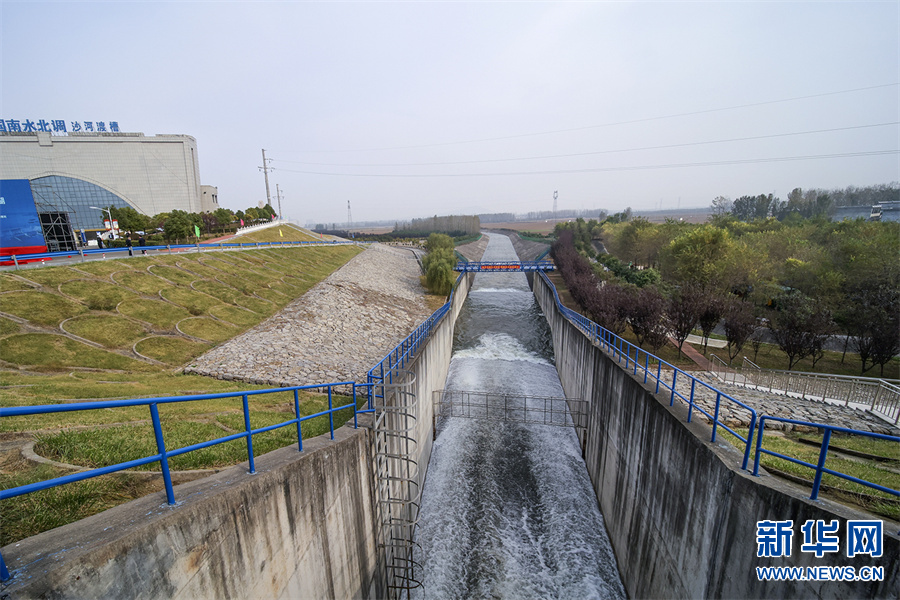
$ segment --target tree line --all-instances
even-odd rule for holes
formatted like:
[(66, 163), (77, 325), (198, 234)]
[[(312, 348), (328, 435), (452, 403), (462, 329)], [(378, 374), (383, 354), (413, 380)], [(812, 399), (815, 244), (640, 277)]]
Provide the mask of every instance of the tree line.
[(241, 226), (270, 221), (276, 213), (272, 207), (268, 204), (261, 208), (253, 207), (235, 212), (225, 208), (219, 208), (214, 211), (201, 213), (191, 213), (177, 209), (151, 216), (145, 215), (130, 207), (119, 208), (112, 206), (108, 207), (113, 219), (118, 221), (119, 230), (129, 232), (146, 232), (150, 243), (165, 241), (177, 243), (181, 239), (187, 240), (195, 237), (195, 227), (207, 235), (229, 231), (234, 231)]
[(739, 220), (748, 222), (758, 219), (773, 217), (780, 221), (790, 219), (795, 221), (812, 218), (830, 218), (838, 207), (853, 206), (871, 206), (878, 203), (900, 200), (900, 184), (896, 183), (862, 187), (851, 187), (830, 190), (794, 188), (788, 195), (787, 199), (783, 200), (771, 194), (745, 195), (733, 200), (724, 196), (715, 197), (710, 208), (714, 215), (729, 215)]
[(670, 220), (656, 225), (644, 219), (575, 221), (557, 225), (552, 254), (574, 298), (598, 324), (620, 335), (629, 327), (639, 342), (657, 350), (669, 334), (682, 346), (689, 333), (698, 327), (706, 338), (719, 323), (724, 327), (730, 361), (749, 343), (757, 352), (766, 328), (786, 356), (788, 370), (807, 357), (814, 365), (824, 356), (824, 343), (830, 336), (843, 335), (845, 355), (848, 348), (859, 355), (863, 374), (878, 365), (883, 376), (885, 366), (900, 349), (900, 223), (848, 220), (836, 223), (814, 218), (783, 221), (771, 216), (746, 222), (722, 213), (699, 225)]
[(479, 217), (472, 215), (452, 215), (447, 216), (413, 219), (408, 222), (399, 222), (395, 224), (394, 231), (411, 235), (413, 233), (427, 235), (431, 233), (451, 233), (454, 237), (479, 235), (481, 227)]

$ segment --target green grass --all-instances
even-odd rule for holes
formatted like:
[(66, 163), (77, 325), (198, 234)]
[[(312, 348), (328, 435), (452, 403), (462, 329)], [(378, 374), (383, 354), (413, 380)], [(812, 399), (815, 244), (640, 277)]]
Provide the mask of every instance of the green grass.
[(34, 288), (19, 280), (15, 279), (15, 277), (7, 273), (0, 273), (0, 292), (16, 291), (23, 290), (30, 290)]
[(235, 325), (243, 329), (259, 322), (261, 315), (248, 310), (234, 306), (222, 305), (212, 307), (209, 311), (211, 315)]
[(235, 304), (238, 298), (244, 295), (241, 291), (217, 281), (199, 281), (194, 284), (194, 288), (199, 291), (209, 295), (229, 304)]
[(211, 345), (177, 337), (169, 337), (153, 336), (140, 341), (135, 346), (135, 350), (140, 354), (173, 366), (181, 365), (209, 349)]
[(61, 335), (34, 333), (15, 334), (5, 338), (0, 346), (0, 359), (19, 365), (38, 367), (76, 367), (121, 370), (142, 371), (154, 368), (146, 363), (124, 356), (90, 346)]
[(67, 332), (100, 344), (108, 348), (130, 349), (136, 341), (146, 336), (148, 332), (142, 325), (124, 317), (118, 316), (90, 314), (77, 317), (65, 322), (63, 327)]
[(126, 301), (118, 306), (118, 310), (121, 314), (150, 323), (163, 330), (173, 330), (178, 321), (191, 316), (190, 312), (179, 306), (159, 300), (152, 300), (143, 299), (139, 300)]
[(12, 292), (0, 295), (0, 311), (5, 312), (26, 319), (35, 324), (55, 327), (62, 321), (86, 312), (89, 308), (77, 302), (56, 294), (33, 291), (25, 291), (21, 292)]
[[(80, 271), (104, 278), (108, 278), (112, 274), (121, 271), (133, 270), (139, 268), (144, 269), (148, 263), (142, 262), (141, 259), (130, 258), (124, 259), (91, 261), (83, 263), (79, 263), (76, 268)], [(142, 259), (146, 261), (149, 259)]]
[(277, 307), (272, 303), (264, 299), (250, 296), (241, 296), (235, 299), (235, 303), (239, 306), (245, 308), (257, 313), (263, 317), (267, 317), (275, 313)]
[(155, 265), (148, 268), (152, 274), (176, 284), (184, 285), (189, 287), (192, 282), (199, 278), (198, 276), (176, 267), (163, 265)]
[(4, 317), (0, 317), (0, 335), (4, 335), (16, 332), (20, 330), (19, 324), (12, 320)]
[[(5, 500), (0, 513), (0, 547), (28, 537), (96, 514), (116, 505), (161, 489), (162, 483), (141, 481), (125, 475), (112, 475), (95, 478)], [(0, 473), (0, 488), (11, 488), (44, 480), (70, 473), (45, 465), (24, 472)]]
[(112, 277), (118, 283), (134, 290), (142, 294), (150, 296), (157, 296), (160, 290), (167, 288), (173, 285), (161, 278), (146, 272), (132, 271), (115, 273)]
[(185, 269), (196, 275), (196, 278), (204, 278), (209, 280), (213, 280), (223, 273), (206, 265), (198, 259), (193, 261), (180, 261), (177, 263), (178, 267)]
[(239, 328), (220, 322), (208, 317), (192, 317), (179, 322), (178, 329), (188, 335), (206, 340), (212, 342), (222, 342), (231, 338), (241, 331)]
[[(318, 238), (305, 233), (289, 225), (280, 225), (242, 235), (234, 239), (228, 241), (245, 243), (250, 242), (279, 242), (302, 241), (318, 241)], [(281, 235), (278, 231), (281, 230)]]
[(160, 294), (163, 298), (188, 310), (192, 315), (197, 316), (206, 314), (210, 308), (221, 303), (220, 300), (198, 291), (178, 287), (163, 290)]
[(115, 284), (108, 282), (93, 280), (78, 279), (59, 284), (59, 289), (63, 294), (83, 303), (91, 310), (104, 311), (113, 311), (121, 301), (136, 298), (135, 294)]
[(66, 267), (44, 267), (36, 269), (30, 269), (17, 272), (20, 277), (55, 290), (59, 284), (73, 279), (83, 277), (83, 275)]

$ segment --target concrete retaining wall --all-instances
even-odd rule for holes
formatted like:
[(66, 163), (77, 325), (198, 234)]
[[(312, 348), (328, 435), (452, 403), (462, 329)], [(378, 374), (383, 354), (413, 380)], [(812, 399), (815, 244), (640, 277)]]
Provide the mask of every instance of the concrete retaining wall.
[[(302, 454), (293, 445), (256, 458), (257, 474), (248, 475), (246, 463), (175, 488), (176, 506), (168, 506), (161, 492), (106, 511), (89, 518), (4, 547), (1, 551), (14, 578), (0, 589), (0, 597), (21, 598), (385, 598), (384, 566), (377, 552), (379, 524), (375, 522), (374, 451), (370, 429), (345, 426), (337, 430), (333, 443), (327, 435), (305, 441)], [(420, 412), (417, 430), (423, 481), (432, 445), (432, 391), (444, 387), (452, 349), (454, 323), (473, 279), (468, 276), (457, 291), (453, 307), (408, 369), (415, 373)]]
[[(895, 535), (897, 525), (885, 523), (883, 557), (845, 557), (847, 519), (873, 519), (869, 516), (827, 500), (810, 502), (808, 491), (769, 476), (756, 478), (739, 469), (741, 454), (727, 443), (709, 444), (710, 428), (685, 422), (683, 409), (668, 407), (668, 398), (653, 395), (654, 388), (630, 376), (558, 312), (552, 292), (541, 277), (534, 277), (534, 293), (552, 329), (557, 367), (566, 396), (583, 398), (591, 403), (585, 447), (586, 463), (602, 509), (626, 589), (633, 598), (896, 598), (900, 589), (900, 537)], [(885, 580), (880, 582), (759, 582), (755, 570), (756, 566), (856, 566), (884, 566)], [(795, 523), (791, 557), (757, 558), (756, 521), (791, 519)], [(809, 519), (840, 521), (840, 552), (819, 557), (799, 551), (804, 539), (799, 527)]]

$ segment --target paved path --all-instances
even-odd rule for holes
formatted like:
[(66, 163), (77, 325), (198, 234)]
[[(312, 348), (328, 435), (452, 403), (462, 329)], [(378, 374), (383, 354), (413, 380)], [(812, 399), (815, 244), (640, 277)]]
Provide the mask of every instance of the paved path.
[(373, 245), (277, 314), (264, 322), (196, 359), (184, 371), (231, 380), (241, 380), (264, 385), (285, 386), (344, 381), (365, 382), (367, 371), (431, 314), (424, 301), (424, 293), (419, 282), (421, 271), (412, 252), (382, 245)]

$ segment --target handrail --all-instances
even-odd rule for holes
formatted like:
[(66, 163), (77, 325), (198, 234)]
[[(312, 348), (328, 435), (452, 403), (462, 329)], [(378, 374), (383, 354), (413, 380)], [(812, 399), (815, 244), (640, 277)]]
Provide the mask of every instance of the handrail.
[[(11, 407), (0, 407), (0, 418), (6, 417), (141, 406), (149, 407), (158, 453), (149, 456), (99, 468), (92, 469), (0, 491), (0, 500), (6, 499), (55, 487), (156, 462), (160, 463), (168, 505), (175, 505), (174, 491), (169, 468), (169, 458), (241, 438), (246, 440), (249, 462), (249, 474), (255, 473), (255, 456), (253, 448), (253, 435), (296, 424), (298, 444), (298, 451), (303, 451), (302, 422), (328, 415), (331, 440), (335, 439), (333, 413), (351, 408), (354, 410), (354, 427), (358, 427), (357, 414), (367, 412), (357, 408), (357, 388), (370, 388), (370, 385), (347, 381), (324, 384), (316, 384), (257, 390), (195, 395), (73, 403), (67, 404)], [(158, 405), (218, 399), (241, 398), (245, 431), (176, 449), (167, 449), (158, 409)], [(293, 391), (295, 418), (277, 424), (258, 428), (251, 427), (248, 397), (258, 395)], [(324, 388), (328, 392), (328, 409), (311, 415), (299, 416), (299, 390), (318, 390)], [(335, 407), (333, 403), (334, 388), (352, 386), (351, 403)], [(9, 572), (0, 554), (0, 580), (5, 581), (9, 578)]]
[[(829, 469), (824, 466), (826, 461), (832, 432), (840, 432), (900, 442), (900, 436), (894, 436), (870, 432), (861, 431), (792, 419), (765, 415), (760, 417), (753, 471), (753, 476), (758, 476), (760, 457), (762, 453), (781, 458), (790, 462), (811, 468), (815, 470), (815, 475), (812, 487), (811, 500), (817, 500), (823, 474), (827, 473), (871, 488), (900, 497), (900, 491), (889, 488)], [(774, 421), (818, 428), (824, 430), (823, 438), (819, 457), (816, 465), (773, 451), (762, 448), (765, 425), (766, 421)]]
[[(616, 335), (562, 304), (556, 289), (545, 273), (541, 272), (541, 276), (552, 291), (558, 310), (585, 333), (602, 348), (611, 353), (620, 364), (624, 357), (626, 372), (631, 367), (635, 376), (639, 370), (643, 372), (645, 385), (650, 378), (656, 381), (656, 393), (660, 393), (660, 386), (670, 391), (670, 406), (674, 405), (676, 397), (688, 405), (687, 422), (691, 422), (693, 410), (698, 410), (712, 420), (713, 425), (712, 429), (711, 442), (715, 442), (718, 427), (723, 428), (744, 443), (744, 453), (741, 469), (747, 469), (752, 445), (752, 439), (757, 420), (757, 411), (746, 404), (696, 378), (692, 375)], [(719, 419), (721, 403), (723, 398), (733, 404), (750, 412), (750, 426), (746, 438), (731, 428)], [(710, 414), (695, 402), (695, 391), (698, 384), (716, 393), (714, 414)], [(690, 382), (690, 396), (686, 397), (675, 389), (680, 374)], [(671, 385), (663, 376), (663, 364), (672, 372)], [(656, 363), (656, 374), (651, 371), (650, 364), (651, 360)]]

